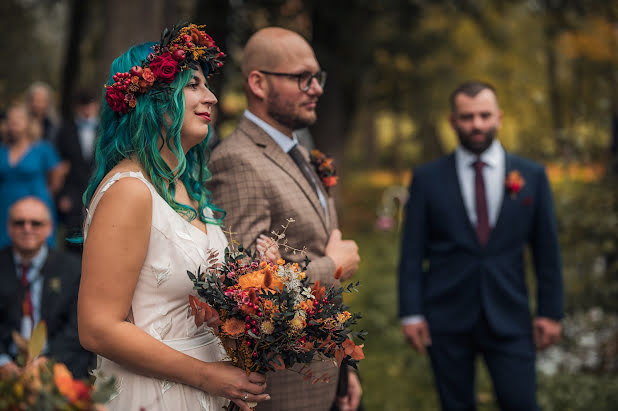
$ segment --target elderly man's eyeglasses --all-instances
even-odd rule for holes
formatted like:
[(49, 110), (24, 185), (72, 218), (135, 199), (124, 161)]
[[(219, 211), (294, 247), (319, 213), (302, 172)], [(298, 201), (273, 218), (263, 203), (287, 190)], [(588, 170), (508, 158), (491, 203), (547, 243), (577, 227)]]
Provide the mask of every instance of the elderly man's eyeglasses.
[(292, 78), (296, 78), (298, 82), (298, 86), (301, 91), (306, 92), (311, 88), (312, 80), (315, 78), (322, 89), (324, 88), (326, 81), (327, 75), (326, 71), (318, 71), (317, 73), (313, 74), (309, 72), (295, 73), (289, 73), (273, 72), (262, 70), (257, 70), (263, 74), (277, 76), (282, 76)]
[(14, 226), (22, 228), (26, 226), (28, 224), (33, 228), (39, 228), (45, 225), (46, 223), (45, 221), (41, 220), (31, 220), (21, 219), (11, 220), (11, 224)]

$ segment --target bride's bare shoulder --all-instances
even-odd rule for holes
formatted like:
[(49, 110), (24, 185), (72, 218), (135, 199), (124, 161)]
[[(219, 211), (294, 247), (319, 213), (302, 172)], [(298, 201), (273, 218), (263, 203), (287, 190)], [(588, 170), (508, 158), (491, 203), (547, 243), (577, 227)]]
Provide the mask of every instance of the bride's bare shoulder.
[[(146, 200), (150, 198), (150, 191), (143, 182), (133, 178), (124, 178), (119, 180), (106, 190), (106, 194), (104, 197), (111, 198), (118, 198), (122, 201), (140, 199)], [(142, 167), (134, 160), (127, 159), (122, 161), (110, 170), (102, 180), (97, 188), (96, 193), (106, 186), (107, 182), (119, 173), (136, 172), (140, 173), (146, 178)]]

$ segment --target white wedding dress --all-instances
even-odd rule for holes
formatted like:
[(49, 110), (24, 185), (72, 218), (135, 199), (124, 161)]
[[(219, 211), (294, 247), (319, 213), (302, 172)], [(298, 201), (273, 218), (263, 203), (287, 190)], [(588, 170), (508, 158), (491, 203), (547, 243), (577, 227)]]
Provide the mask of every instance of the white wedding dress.
[[(170, 207), (140, 172), (121, 172), (110, 178), (93, 198), (86, 219), (84, 233), (85, 237), (99, 201), (109, 187), (122, 178), (136, 178), (148, 186), (152, 194), (152, 223), (148, 251), (139, 276), (131, 306), (131, 311), (127, 320), (167, 345), (188, 355), (206, 362), (222, 361), (226, 355), (218, 338), (204, 325), (197, 328), (191, 315), (188, 300), (189, 294), (197, 295), (187, 274), (187, 270), (194, 272), (206, 263), (207, 255), (213, 250), (217, 250), (221, 260), (228, 241), (219, 226), (209, 225), (207, 234), (191, 224)], [(136, 374), (106, 358), (98, 356), (94, 375), (115, 375), (117, 392), (106, 405), (110, 411), (138, 411), (143, 407), (146, 411), (211, 410), (221, 410), (229, 401), (223, 398), (211, 396), (190, 386)], [(212, 213), (208, 208), (207, 213)]]

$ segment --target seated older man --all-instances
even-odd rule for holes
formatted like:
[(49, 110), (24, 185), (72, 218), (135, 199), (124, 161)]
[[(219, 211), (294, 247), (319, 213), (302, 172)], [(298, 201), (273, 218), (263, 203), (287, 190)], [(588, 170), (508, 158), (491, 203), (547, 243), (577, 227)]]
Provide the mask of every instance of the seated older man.
[(7, 223), (11, 245), (0, 251), (0, 374), (5, 375), (16, 370), (15, 358), (17, 350), (12, 338), (12, 331), (18, 331), (24, 338), (29, 338), (35, 324), (40, 321), (46, 321), (48, 333), (47, 343), (43, 354), (64, 363), (76, 377), (86, 377), (94, 356), (80, 346), (77, 328), (77, 300), (81, 269), (79, 260), (71, 255), (48, 249), (46, 239), (52, 232), (52, 222), (48, 208), (44, 202), (34, 197), (26, 197), (17, 201), (11, 206)]

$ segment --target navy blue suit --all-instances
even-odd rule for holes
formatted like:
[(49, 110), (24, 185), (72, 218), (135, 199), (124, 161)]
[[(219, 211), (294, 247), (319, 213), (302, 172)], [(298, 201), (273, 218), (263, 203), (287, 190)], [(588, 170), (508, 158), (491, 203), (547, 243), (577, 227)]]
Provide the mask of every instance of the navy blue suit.
[[(465, 209), (458, 180), (454, 154), (448, 155), (415, 170), (408, 203), (402, 245), (399, 278), (399, 316), (423, 315), (427, 321), (433, 342), (430, 352), (442, 403), (444, 409), (475, 409), (466, 400), (443, 398), (450, 394), (442, 389), (440, 377), (448, 377), (456, 386), (458, 377), (465, 395), (470, 397), (470, 384), (473, 390), (473, 369), (442, 369), (454, 365), (451, 361), (474, 358), (477, 352), (483, 353), (493, 378), (502, 409), (524, 409), (515, 405), (509, 406), (509, 390), (515, 398), (522, 395), (516, 383), (501, 383), (501, 372), (506, 379), (514, 376), (508, 362), (492, 359), (492, 355), (504, 351), (532, 362), (532, 367), (522, 379), (534, 379), (534, 346), (532, 342), (532, 323), (524, 269), (524, 249), (527, 244), (531, 247), (537, 281), (537, 316), (559, 319), (563, 317), (563, 288), (555, 218), (549, 184), (543, 167), (526, 159), (505, 153), (505, 173), (516, 169), (526, 181), (521, 191), (511, 196), (506, 189), (497, 220), (486, 245), (481, 246)], [(534, 381), (523, 389), (533, 392), (527, 396), (534, 402)]]

